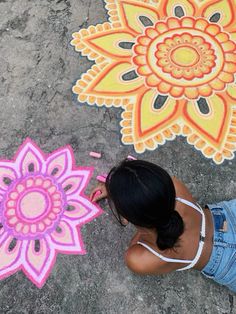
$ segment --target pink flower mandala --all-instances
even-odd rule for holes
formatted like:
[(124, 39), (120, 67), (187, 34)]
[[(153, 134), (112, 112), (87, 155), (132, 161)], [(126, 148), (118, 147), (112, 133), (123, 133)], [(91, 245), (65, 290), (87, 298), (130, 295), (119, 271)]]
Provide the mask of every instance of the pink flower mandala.
[(37, 287), (42, 287), (46, 280), (55, 262), (57, 253), (72, 254), (85, 254), (83, 243), (79, 230), (80, 226), (90, 221), (102, 213), (101, 209), (87, 199), (83, 192), (92, 174), (92, 168), (76, 167), (72, 149), (68, 146), (57, 150), (47, 156), (28, 138), (19, 149), (13, 161), (0, 161), (0, 279), (4, 278), (21, 269)]

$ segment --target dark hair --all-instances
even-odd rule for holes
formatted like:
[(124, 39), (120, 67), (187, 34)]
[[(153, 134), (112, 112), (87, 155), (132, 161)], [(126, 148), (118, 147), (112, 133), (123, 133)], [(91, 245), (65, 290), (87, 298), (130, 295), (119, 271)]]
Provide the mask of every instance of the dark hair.
[(106, 182), (106, 187), (108, 194), (108, 198), (114, 205), (115, 209), (120, 221), (122, 216), (133, 224), (137, 226), (149, 228), (156, 228), (157, 232), (157, 246), (162, 250), (175, 247), (180, 236), (184, 230), (184, 224), (182, 218), (175, 209), (175, 200), (176, 194), (174, 185), (170, 176), (165, 170), (158, 166), (149, 162), (140, 160), (128, 160), (126, 159), (116, 167), (112, 168), (108, 175)]

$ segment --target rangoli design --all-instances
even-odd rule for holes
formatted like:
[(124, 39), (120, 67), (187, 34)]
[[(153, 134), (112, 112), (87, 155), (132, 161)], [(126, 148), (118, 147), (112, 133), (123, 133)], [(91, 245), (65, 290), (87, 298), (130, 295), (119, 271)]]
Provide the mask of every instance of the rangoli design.
[(76, 167), (72, 149), (68, 146), (46, 155), (28, 138), (19, 149), (13, 161), (0, 161), (0, 280), (14, 273), (18, 270), (22, 270), (26, 275), (36, 286), (41, 287), (45, 282), (55, 262), (57, 253), (70, 254), (85, 254), (85, 251), (79, 229), (84, 224), (90, 221), (101, 213), (101, 209), (87, 199), (83, 192), (92, 174), (92, 168)]
[(73, 89), (74, 93), (78, 94), (78, 100), (93, 105), (111, 107), (122, 107), (124, 110), (121, 123), (122, 143), (127, 144), (133, 144), (136, 152), (143, 153), (146, 149), (153, 150), (168, 140), (173, 140), (178, 134), (186, 137), (188, 142), (203, 153), (206, 157), (211, 158), (218, 164), (222, 163), (225, 159), (233, 159), (236, 148), (236, 86), (234, 76), (236, 72), (236, 19), (235, 14), (236, 0), (194, 0), (105, 0), (110, 22), (89, 27), (73, 34), (72, 45), (85, 56), (96, 62), (77, 82)]

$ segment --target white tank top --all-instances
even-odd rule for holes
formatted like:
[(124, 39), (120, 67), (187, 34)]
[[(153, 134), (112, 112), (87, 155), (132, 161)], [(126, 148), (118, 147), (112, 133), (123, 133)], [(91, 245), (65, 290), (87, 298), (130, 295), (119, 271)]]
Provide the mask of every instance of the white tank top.
[(137, 244), (141, 245), (156, 256), (160, 258), (162, 260), (168, 262), (190, 264), (186, 266), (176, 270), (179, 271), (186, 270), (194, 267), (198, 261), (200, 257), (203, 250), (205, 237), (205, 215), (202, 209), (198, 204), (196, 205), (191, 202), (181, 198), (177, 197), (176, 200), (195, 209), (196, 210), (202, 215), (202, 221), (201, 226), (200, 237), (199, 246), (196, 254), (193, 260), (172, 259), (164, 256), (160, 254), (145, 243), (139, 241)]

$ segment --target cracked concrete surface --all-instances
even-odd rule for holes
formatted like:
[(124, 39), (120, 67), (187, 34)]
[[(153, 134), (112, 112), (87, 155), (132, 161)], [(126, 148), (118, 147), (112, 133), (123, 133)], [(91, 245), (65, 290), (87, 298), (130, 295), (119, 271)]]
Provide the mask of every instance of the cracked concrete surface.
[[(71, 34), (83, 27), (104, 22), (107, 18), (102, 0), (0, 0), (0, 122), (1, 126), (0, 149), (0, 157), (11, 158), (18, 147), (28, 135), (47, 152), (66, 144), (72, 144), (78, 164), (96, 166), (95, 174), (106, 171), (117, 162), (130, 153), (135, 155), (132, 148), (120, 144), (119, 125), (121, 110), (91, 107), (78, 104), (71, 91), (73, 84), (92, 64), (86, 59), (81, 57), (70, 45)], [(87, 251), (86, 256), (59, 256), (55, 266), (44, 287), (40, 291), (20, 272), (0, 282), (0, 313), (22, 314), (27, 313), (152, 313), (190, 313), (229, 314), (235, 312), (235, 295), (211, 281), (204, 278), (196, 271), (175, 273), (162, 277), (143, 277), (132, 274), (124, 266), (123, 253), (132, 234), (132, 228), (123, 229), (116, 225), (106, 207), (107, 213), (83, 227), (82, 231)], [(218, 166), (187, 145), (184, 138), (179, 138), (175, 141), (168, 143), (154, 152), (147, 152), (140, 157), (158, 163), (183, 180), (188, 186), (201, 204), (227, 199), (235, 198), (236, 184), (235, 173), (236, 159)], [(90, 150), (104, 152), (102, 160), (93, 160), (87, 157)], [(96, 183), (93, 179), (89, 188)]]

